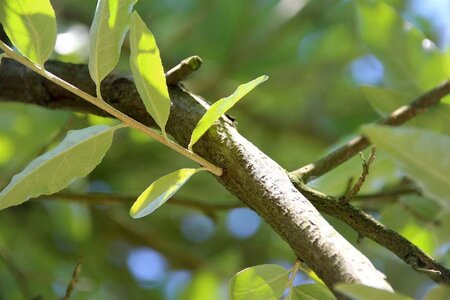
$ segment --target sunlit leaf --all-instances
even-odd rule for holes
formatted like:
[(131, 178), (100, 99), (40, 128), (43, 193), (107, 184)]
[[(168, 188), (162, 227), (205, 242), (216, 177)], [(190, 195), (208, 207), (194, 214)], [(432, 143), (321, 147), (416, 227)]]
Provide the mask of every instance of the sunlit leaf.
[(294, 288), (294, 293), (296, 294), (297, 298), (292, 298), (294, 299), (309, 300), (335, 300), (336, 298), (326, 286), (322, 284), (304, 284)]
[(251, 267), (243, 270), (238, 273), (231, 279), (229, 287), (230, 291), (230, 299), (235, 300), (261, 299), (272, 300), (278, 300), (283, 294), (285, 289), (286, 289), (289, 278), (289, 271), (279, 265), (270, 264)]
[[(384, 118), (394, 111), (399, 108), (410, 103), (412, 99), (406, 95), (389, 89), (369, 86), (362, 87), (363, 94), (364, 94), (373, 108)], [(415, 117), (406, 124), (430, 129), (444, 133), (450, 134), (450, 105), (446, 103), (440, 103), (431, 108), (430, 107), (426, 113), (422, 113)]]
[(378, 289), (371, 287), (363, 285), (357, 284), (337, 284), (335, 287), (336, 290), (349, 297), (353, 300), (367, 300), (372, 299), (376, 300), (380, 299), (387, 300), (414, 300), (406, 296), (400, 294)]
[(381, 149), (394, 158), (399, 165), (411, 178), (415, 179), (426, 195), (436, 200), (445, 207), (450, 208), (450, 157), (449, 153), (450, 145), (450, 136), (433, 132), (428, 130), (408, 128), (397, 128), (385, 126), (377, 126), (373, 125), (363, 127), (363, 132), (376, 147)]
[(195, 169), (189, 168), (184, 168), (161, 177), (154, 182), (141, 194), (133, 205), (130, 210), (130, 215), (134, 218), (141, 218), (151, 213), (161, 206), (187, 182), (191, 176), (200, 171), (205, 170), (202, 168)]
[(0, 194), (0, 209), (20, 204), (31, 198), (52, 194), (65, 188), (75, 179), (87, 175), (99, 164), (111, 145), (114, 131), (122, 126), (111, 127), (98, 125), (78, 130), (69, 131), (65, 138), (57, 147), (33, 160), (23, 171), (14, 176), (9, 184)]
[(404, 20), (397, 11), (382, 1), (357, 0), (357, 12), (359, 23), (359, 28), (361, 37), (364, 43), (369, 49), (383, 64), (385, 68), (386, 82), (388, 86), (406, 93), (411, 96), (416, 96), (438, 84), (450, 76), (450, 62), (447, 56), (437, 48), (432, 41), (410, 23)]
[(53, 51), (56, 39), (56, 21), (54, 11), (49, 0), (2, 0), (0, 3), (0, 20), (6, 33), (15, 47), (26, 57), (36, 64), (43, 65)]
[(130, 30), (130, 42), (131, 52), (130, 63), (132, 72), (137, 89), (147, 110), (164, 133), (165, 135), (165, 128), (170, 112), (170, 101), (164, 71), (161, 60), (159, 51), (154, 36), (140, 17), (137, 12), (133, 12), (131, 19)]
[(137, 0), (98, 0), (97, 6), (92, 24), (90, 30), (90, 47), (89, 70), (91, 77), (98, 87), (103, 79), (114, 69), (119, 59), (121, 46), (129, 27), (130, 15), (132, 9)]
[(192, 134), (190, 142), (188, 148), (192, 150), (192, 147), (200, 138), (213, 124), (217, 120), (225, 113), (230, 109), (242, 98), (251, 91), (257, 86), (268, 79), (268, 76), (264, 75), (257, 78), (252, 81), (245, 84), (240, 85), (234, 93), (230, 96), (219, 100), (213, 104), (203, 116), (198, 123), (195, 128)]

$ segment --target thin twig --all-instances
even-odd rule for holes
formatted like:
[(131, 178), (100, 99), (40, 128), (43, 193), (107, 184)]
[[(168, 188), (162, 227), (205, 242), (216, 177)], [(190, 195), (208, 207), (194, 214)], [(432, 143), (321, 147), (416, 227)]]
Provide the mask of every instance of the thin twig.
[(79, 276), (81, 272), (83, 260), (83, 257), (80, 257), (78, 262), (75, 267), (70, 281), (67, 287), (65, 295), (63, 299), (64, 300), (69, 300), (79, 280)]
[[(299, 180), (303, 180), (305, 183), (317, 178), (335, 168), (365, 149), (371, 144), (365, 136), (359, 136), (322, 158), (316, 161), (289, 173), (291, 177), (295, 177)], [(442, 84), (424, 94), (408, 105), (403, 106), (394, 111), (389, 117), (379, 120), (376, 124), (396, 126), (400, 125), (411, 119), (417, 115), (425, 111), (430, 107), (438, 103), (442, 98), (450, 93), (450, 81), (447, 80)]]
[(181, 61), (178, 65), (171, 69), (166, 73), (166, 83), (169, 85), (174, 85), (184, 80), (201, 67), (203, 60), (198, 56), (191, 56)]
[(369, 169), (375, 158), (375, 147), (371, 147), (371, 151), (368, 159), (366, 160), (362, 152), (360, 152), (360, 154), (362, 161), (362, 172), (360, 176), (357, 181), (351, 189), (342, 197), (340, 199), (341, 202), (347, 202), (354, 198), (359, 192), (361, 189), (365, 181), (366, 177), (369, 173)]
[(165, 136), (159, 134), (155, 131), (118, 110), (101, 99), (93, 96), (81, 90), (75, 86), (69, 83), (46, 70), (41, 66), (35, 64), (30, 61), (16, 52), (3, 42), (0, 39), (0, 48), (11, 58), (59, 86), (83, 99), (118, 119), (125, 125), (138, 130), (162, 144), (168, 147), (182, 155), (196, 162), (213, 174), (220, 177), (222, 174), (222, 169), (219, 167), (212, 164), (203, 158), (191, 151), (170, 140)]

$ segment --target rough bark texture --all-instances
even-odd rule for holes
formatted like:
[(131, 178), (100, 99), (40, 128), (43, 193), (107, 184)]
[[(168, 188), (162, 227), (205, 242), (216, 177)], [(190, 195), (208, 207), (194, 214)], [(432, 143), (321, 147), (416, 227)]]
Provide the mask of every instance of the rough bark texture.
[[(224, 118), (208, 131), (194, 147), (194, 151), (216, 165), (223, 168), (224, 173), (218, 180), (233, 194), (264, 218), (267, 223), (286, 240), (298, 257), (310, 266), (329, 287), (339, 282), (355, 282), (391, 291), (390, 285), (385, 281), (384, 275), (375, 269), (369, 260), (334, 230), (323, 218), (310, 202), (293, 186), (286, 171), (238, 133), (231, 123)], [(39, 105), (50, 108), (58, 108), (106, 115), (95, 107), (72, 95), (14, 62), (5, 58), (0, 66), (0, 101), (14, 101)], [(198, 96), (192, 94), (180, 87), (174, 86), (169, 89), (172, 102), (171, 115), (166, 129), (181, 144), (186, 146), (195, 125), (205, 111), (206, 103)], [(118, 109), (132, 117), (150, 126), (155, 124), (147, 114), (131, 79), (125, 76), (111, 75), (102, 83), (102, 94), (104, 99)], [(86, 66), (51, 62), (46, 65), (48, 70), (93, 95), (96, 88), (90, 79)]]

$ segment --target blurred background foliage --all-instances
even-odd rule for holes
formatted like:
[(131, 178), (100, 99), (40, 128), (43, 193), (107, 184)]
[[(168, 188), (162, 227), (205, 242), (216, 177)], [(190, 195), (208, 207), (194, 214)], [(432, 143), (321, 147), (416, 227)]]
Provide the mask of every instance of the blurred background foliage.
[[(263, 74), (270, 75), (270, 80), (250, 94), (230, 113), (237, 119), (239, 131), (287, 170), (293, 170), (318, 158), (357, 133), (359, 126), (379, 118), (380, 107), (366, 99), (362, 84), (391, 88), (407, 102), (450, 76), (450, 0), (385, 0), (398, 14), (383, 5), (356, 9), (354, 1), (318, 0), (226, 0), (174, 0), (146, 1), (140, 0), (136, 7), (156, 36), (166, 71), (189, 55), (199, 55), (205, 60), (201, 70), (185, 83), (188, 88), (212, 102), (231, 93), (238, 85)], [(29, 299), (40, 294), (45, 299), (55, 299), (62, 296), (79, 257), (84, 256), (83, 271), (73, 299), (227, 299), (227, 281), (238, 271), (246, 267), (266, 263), (277, 263), (290, 268), (295, 259), (287, 245), (253, 212), (240, 206), (238, 201), (210, 176), (199, 173), (175, 197), (177, 203), (170, 202), (155, 213), (141, 220), (133, 220), (128, 215), (129, 203), (120, 198), (107, 204), (88, 204), (84, 201), (65, 201), (57, 197), (40, 199), (0, 212), (0, 299)], [(113, 146), (101, 165), (89, 176), (73, 183), (66, 192), (84, 195), (99, 192), (120, 196), (136, 196), (161, 175), (193, 164), (132, 130), (121, 130), (115, 137)], [(93, 124), (116, 122), (108, 119), (17, 104), (0, 103), (0, 187), (6, 186), (12, 176), (36, 156), (54, 145), (70, 129)], [(360, 200), (355, 203), (450, 267), (450, 220), (437, 204), (419, 195), (407, 195), (386, 200)], [(53, 4), (57, 15), (59, 32), (53, 58), (74, 63), (86, 63), (88, 58), (89, 28), (97, 1), (79, 0), (54, 0)], [(331, 217), (330, 222), (365, 254), (384, 272), (395, 289), (419, 299), (435, 286), (427, 277), (417, 274), (388, 251), (367, 239), (358, 242), (357, 233)], [(361, 194), (375, 193), (408, 182), (392, 162), (380, 151)], [(312, 184), (320, 190), (337, 196), (344, 192), (349, 178), (360, 175), (361, 160), (357, 157)], [(126, 40), (118, 72), (127, 72), (129, 52)], [(441, 117), (441, 133), (450, 134), (448, 114)], [(305, 274), (298, 274), (296, 284), (311, 281)], [(208, 206), (221, 205), (217, 210)], [(437, 127), (434, 116), (431, 125)]]

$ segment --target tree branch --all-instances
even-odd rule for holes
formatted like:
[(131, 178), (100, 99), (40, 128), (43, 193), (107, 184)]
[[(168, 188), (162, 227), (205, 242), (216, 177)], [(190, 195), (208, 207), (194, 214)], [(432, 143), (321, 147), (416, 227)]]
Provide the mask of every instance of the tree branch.
[[(336, 150), (330, 153), (324, 157), (314, 162), (300, 168), (294, 171), (290, 172), (290, 176), (298, 180), (302, 180), (306, 183), (314, 179), (319, 177), (340, 165), (368, 147), (371, 143), (363, 136), (358, 136)], [(429, 91), (418, 98), (408, 105), (403, 106), (394, 111), (389, 117), (379, 120), (377, 124), (396, 126), (400, 125), (411, 119), (417, 115), (425, 111), (430, 107), (438, 103), (442, 98), (450, 93), (450, 83), (448, 80), (437, 87)]]
[(303, 182), (293, 178), (295, 187), (310, 200), (317, 209), (334, 217), (346, 223), (354, 229), (361, 235), (366, 236), (392, 252), (415, 270), (428, 276), (437, 283), (450, 284), (450, 270), (440, 264), (408, 240), (396, 232), (388, 228), (368, 214), (360, 210), (349, 204), (331, 196), (324, 194), (309, 187)]
[[(222, 117), (197, 143), (194, 147), (195, 152), (223, 169), (223, 174), (218, 180), (232, 193), (248, 206), (257, 212), (290, 246), (297, 257), (303, 261), (331, 288), (338, 282), (354, 282), (388, 290), (392, 289), (385, 279), (384, 275), (375, 269), (369, 260), (340, 235), (326, 221), (308, 200), (294, 188), (285, 170), (239, 134), (230, 121)], [(63, 108), (102, 115), (107, 115), (98, 109), (47, 81), (9, 59), (4, 59), (0, 67), (0, 101), (13, 101), (44, 106), (50, 108)], [(192, 131), (208, 106), (202, 98), (191, 93), (180, 86), (169, 89), (172, 102), (171, 113), (166, 129), (180, 144), (187, 145)], [(102, 82), (102, 92), (105, 100), (117, 109), (147, 125), (154, 125), (154, 121), (148, 116), (131, 79), (123, 76), (110, 75)], [(95, 87), (89, 76), (86, 65), (76, 65), (57, 62), (48, 62), (45, 68), (92, 95), (95, 91)]]

